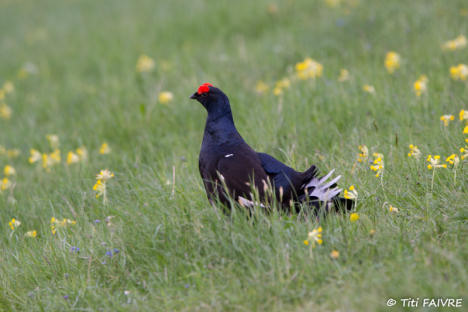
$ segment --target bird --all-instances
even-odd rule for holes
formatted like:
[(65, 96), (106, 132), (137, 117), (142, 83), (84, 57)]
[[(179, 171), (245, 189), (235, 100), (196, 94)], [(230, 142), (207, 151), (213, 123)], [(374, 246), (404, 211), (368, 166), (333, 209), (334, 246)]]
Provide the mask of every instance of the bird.
[(337, 187), (337, 183), (341, 176), (333, 177), (334, 169), (320, 178), (317, 166), (313, 165), (302, 173), (286, 165), (267, 153), (256, 152), (252, 147), (248, 145), (237, 130), (235, 125), (229, 100), (227, 96), (218, 88), (209, 83), (203, 83), (189, 98), (199, 102), (207, 110), (207, 115), (199, 157), (199, 169), (208, 199), (213, 204), (218, 201), (230, 210), (234, 202), (251, 209), (256, 205), (268, 209), (268, 204), (274, 199), (280, 203), (280, 207), (286, 211), (294, 210), (299, 212), (303, 204), (313, 208), (313, 212), (318, 212), (323, 206), (327, 212), (332, 210), (340, 211), (340, 209), (349, 210), (353, 209), (354, 201), (338, 196), (343, 189)]

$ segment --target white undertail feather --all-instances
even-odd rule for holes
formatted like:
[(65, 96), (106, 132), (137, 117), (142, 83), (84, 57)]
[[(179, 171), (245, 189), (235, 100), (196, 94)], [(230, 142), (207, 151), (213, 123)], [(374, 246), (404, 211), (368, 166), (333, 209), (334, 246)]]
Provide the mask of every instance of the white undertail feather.
[(310, 197), (316, 197), (320, 201), (327, 202), (333, 198), (343, 190), (337, 187), (329, 188), (334, 184), (338, 182), (341, 177), (341, 175), (338, 176), (329, 181), (327, 181), (331, 176), (334, 173), (335, 169), (333, 169), (326, 175), (320, 179), (316, 177), (312, 178), (309, 183), (305, 185), (305, 189), (313, 188), (312, 192), (307, 195)]

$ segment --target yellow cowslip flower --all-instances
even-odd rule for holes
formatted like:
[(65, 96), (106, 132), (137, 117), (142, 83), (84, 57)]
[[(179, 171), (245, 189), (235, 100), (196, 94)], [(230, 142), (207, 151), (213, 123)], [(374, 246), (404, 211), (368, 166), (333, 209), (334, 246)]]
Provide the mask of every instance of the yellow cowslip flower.
[(166, 104), (172, 101), (173, 99), (173, 93), (172, 93), (168, 91), (164, 91), (160, 93), (159, 93), (158, 97), (158, 101), (163, 104)]
[(30, 164), (40, 161), (42, 158), (42, 154), (38, 151), (34, 149), (30, 149), (30, 157), (28, 159), (29, 163), (32, 163)]
[(35, 230), (31, 230), (33, 231), (27, 231), (25, 234), (26, 238), (27, 237), (35, 238), (37, 235), (37, 231)]
[(413, 157), (417, 159), (419, 159), (421, 155), (421, 153), (419, 149), (416, 145), (411, 144), (409, 145), (410, 151), (408, 154), (408, 157)]
[(79, 160), (83, 162), (87, 160), (88, 156), (88, 154), (87, 149), (83, 146), (76, 149), (76, 154), (78, 155), (79, 159)]
[(306, 58), (303, 62), (296, 63), (295, 67), (296, 73), (298, 78), (302, 80), (310, 79), (314, 79), (323, 75), (323, 65), (314, 60), (310, 58)]
[(273, 94), (277, 96), (283, 94), (283, 90), (290, 87), (290, 81), (288, 78), (284, 78), (278, 81), (277, 81), (273, 90)]
[(454, 116), (452, 115), (442, 115), (440, 118), (441, 122), (442, 120), (444, 124), (444, 126), (448, 126), (449, 122), (454, 120)]
[(450, 74), (453, 80), (466, 80), (468, 77), (468, 66), (464, 64), (458, 64), (460, 65), (450, 67)]
[(375, 88), (371, 85), (366, 84), (362, 86), (364, 87), (362, 88), (363, 90), (364, 91), (371, 94), (375, 94), (376, 93)]
[(389, 205), (389, 212), (394, 213), (398, 213), (399, 211), (399, 209), (398, 208), (391, 205)]
[(359, 220), (360, 217), (358, 213), (351, 213), (349, 219), (350, 217), (350, 221), (353, 222), (357, 222), (355, 221)]
[(467, 120), (468, 120), (468, 110), (461, 109), (459, 113), (459, 117), (460, 121)]
[(148, 56), (144, 54), (143, 54), (138, 58), (137, 62), (136, 67), (137, 72), (148, 72), (154, 69), (155, 65), (155, 63), (153, 59)]
[[(460, 148), (460, 155), (461, 153), (460, 159), (464, 160), (464, 159), (468, 157), (468, 148), (462, 148), (464, 147)], [(468, 143), (468, 139), (466, 139), (467, 144)]]
[[(309, 245), (309, 243), (311, 243), (311, 247), (314, 248), (316, 243), (320, 245), (323, 243), (322, 236), (322, 228), (321, 226), (317, 228), (308, 233), (308, 238), (305, 242), (304, 240), (304, 244)], [(305, 243), (307, 240), (307, 244)]]
[(14, 86), (12, 82), (8, 81), (6, 81), (3, 85), (2, 89), (6, 95), (7, 94), (12, 93), (14, 90)]
[(261, 80), (256, 83), (255, 90), (258, 94), (262, 94), (268, 91), (269, 87), (266, 83)]
[(460, 161), (460, 159), (457, 154), (453, 154), (451, 155), (446, 158), (446, 162), (450, 164), (455, 168), (457, 167)]
[(333, 259), (335, 259), (339, 258), (339, 251), (335, 250), (334, 250), (330, 253), (330, 257)]
[(427, 83), (428, 81), (427, 76), (423, 75), (422, 75), (414, 82), (413, 87), (415, 93), (418, 97), (427, 92)]
[(9, 176), (14, 175), (16, 174), (16, 170), (14, 169), (15, 168), (9, 165), (6, 165), (4, 168), (4, 172), (5, 176)]
[(360, 151), (360, 153), (358, 155), (358, 162), (366, 161), (368, 157), (368, 149), (366, 145), (359, 145), (358, 147)]
[(386, 54), (385, 61), (384, 63), (387, 70), (390, 74), (394, 73), (394, 71), (400, 67), (400, 58), (399, 54), (393, 51), (391, 51)]
[(304, 245), (308, 246), (309, 245), (309, 241), (307, 240), (305, 240), (303, 241)]
[(67, 157), (66, 161), (67, 165), (73, 164), (74, 163), (78, 163), (80, 160), (79, 156), (73, 152), (71, 151), (69, 151), (67, 155)]
[(104, 184), (101, 180), (97, 180), (97, 181), (93, 187), (93, 190), (96, 191), (96, 198), (98, 198), (103, 195), (105, 194), (106, 190), (106, 185), (104, 181)]
[(7, 105), (5, 103), (1, 103), (0, 106), (0, 118), (7, 120), (11, 118), (12, 113), (12, 109)]
[(103, 180), (101, 181), (105, 182), (110, 179), (114, 177), (114, 173), (113, 173), (107, 169), (103, 170), (102, 169), (96, 177), (97, 180)]
[(465, 126), (464, 131), (463, 129), (463, 134), (468, 134), (468, 126)]
[(433, 155), (435, 156), (429, 155), (428, 155), (426, 159), (429, 163), (426, 167), (430, 170), (437, 168), (447, 168), (447, 165), (445, 164), (440, 164), (440, 156), (438, 155)]
[(60, 163), (61, 159), (61, 154), (59, 149), (55, 149), (53, 153), (49, 154), (49, 158), (50, 158), (52, 165), (55, 164)]
[(341, 69), (340, 72), (340, 76), (339, 74), (338, 80), (339, 82), (343, 82), (348, 80), (350, 79), (350, 75), (348, 70), (344, 69)]
[(13, 184), (12, 183), (7, 177), (5, 177), (1, 180), (0, 181), (0, 192), (3, 191), (4, 191), (12, 187)]
[(12, 218), (12, 219), (9, 223), (9, 225), (11, 229), (12, 230), (16, 230), (14, 229), (18, 227), (22, 224), (21, 223), (20, 221), (15, 219), (16, 218)]
[(57, 135), (53, 134), (50, 134), (46, 135), (46, 137), (47, 141), (48, 139), (49, 145), (50, 145), (52, 149), (58, 149), (59, 145), (59, 137)]
[(99, 150), (99, 153), (105, 155), (103, 154), (108, 154), (112, 151), (111, 150), (109, 146), (105, 141), (101, 146)]
[(344, 193), (344, 197), (347, 199), (357, 199), (358, 195), (357, 191), (355, 189), (354, 185), (351, 185), (347, 191), (345, 188)]
[(55, 217), (51, 217), (51, 219), (50, 223), (51, 223), (50, 227), (53, 235), (55, 235), (57, 227), (65, 227), (69, 225), (75, 225), (76, 223), (76, 221), (70, 219), (64, 218), (61, 220), (56, 219)]
[(456, 38), (448, 41), (443, 44), (442, 47), (445, 50), (449, 50), (453, 51), (465, 47), (467, 43), (467, 40), (465, 36), (464, 35), (460, 35)]
[(371, 170), (375, 172), (376, 172), (376, 177), (379, 177), (382, 172), (383, 172), (384, 168), (384, 158), (383, 154), (379, 153), (373, 153), (373, 155), (374, 159), (372, 164), (370, 167)]

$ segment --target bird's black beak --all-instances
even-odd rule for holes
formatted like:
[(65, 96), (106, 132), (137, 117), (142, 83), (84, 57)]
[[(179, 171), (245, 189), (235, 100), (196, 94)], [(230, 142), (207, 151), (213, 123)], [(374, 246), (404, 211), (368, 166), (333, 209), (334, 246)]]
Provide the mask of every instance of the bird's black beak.
[(190, 97), (190, 99), (197, 99), (198, 97), (198, 93), (197, 92), (193, 93)]

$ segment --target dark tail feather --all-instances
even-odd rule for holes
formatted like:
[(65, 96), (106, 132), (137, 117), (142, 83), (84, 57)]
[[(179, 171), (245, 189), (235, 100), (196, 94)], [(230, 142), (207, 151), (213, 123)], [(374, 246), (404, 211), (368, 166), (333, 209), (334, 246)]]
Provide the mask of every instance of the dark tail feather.
[(333, 200), (334, 205), (333, 206), (335, 211), (338, 212), (345, 212), (353, 210), (355, 205), (355, 201), (350, 199), (348, 199), (341, 197), (335, 197)]

